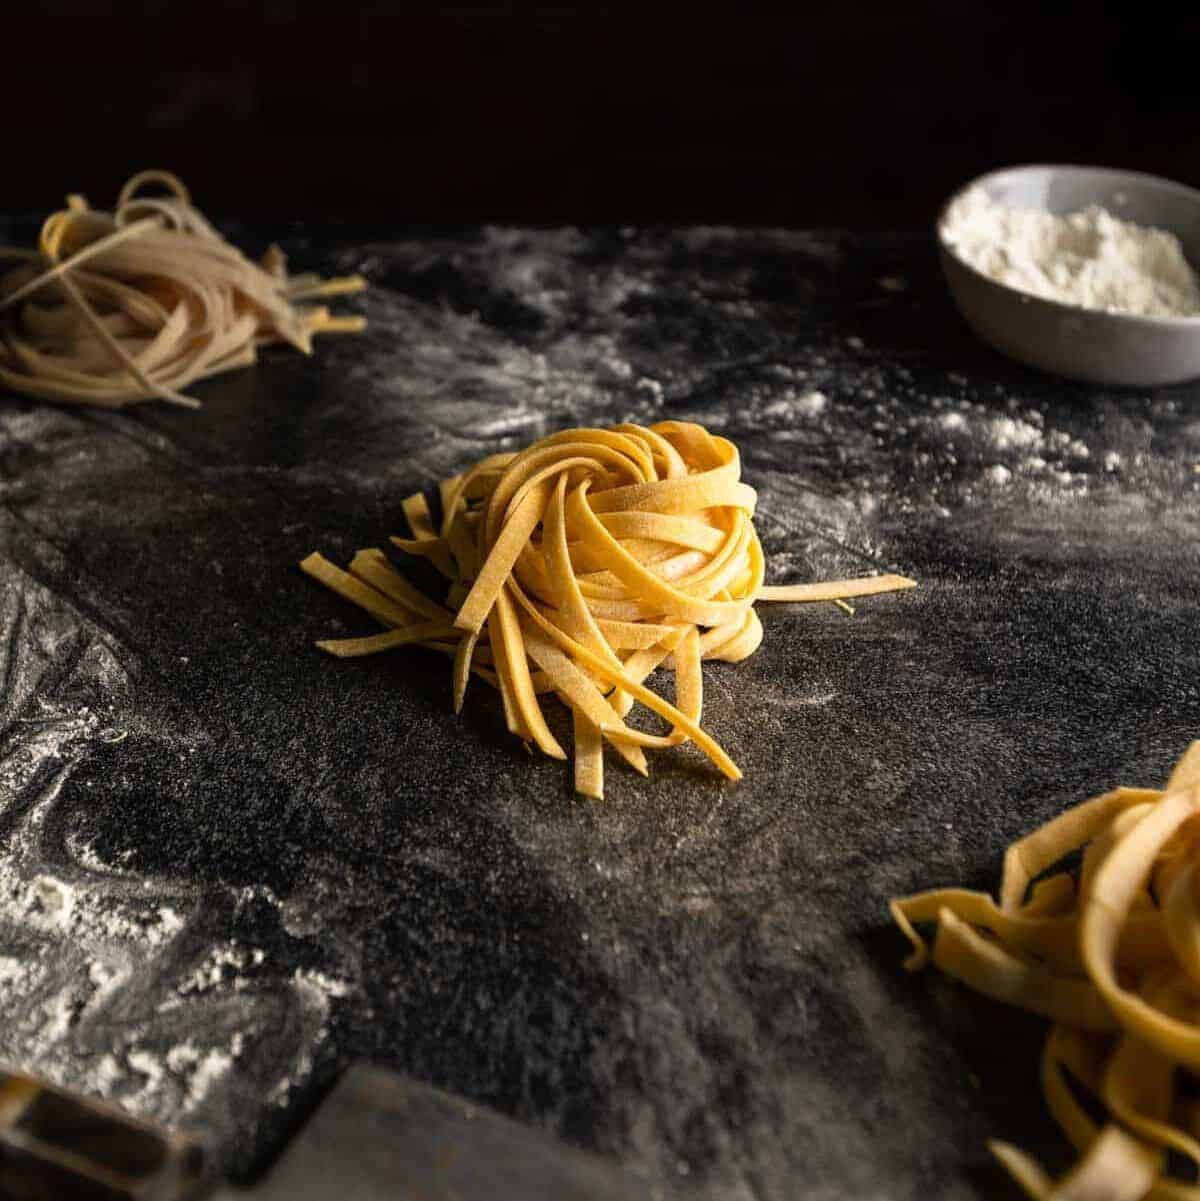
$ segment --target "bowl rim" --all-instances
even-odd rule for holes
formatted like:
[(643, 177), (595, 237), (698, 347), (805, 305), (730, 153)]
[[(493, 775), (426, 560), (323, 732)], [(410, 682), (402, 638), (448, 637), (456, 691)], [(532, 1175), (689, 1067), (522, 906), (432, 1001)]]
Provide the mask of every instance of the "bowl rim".
[(957, 188), (939, 208), (935, 223), (935, 235), (940, 249), (969, 274), (1003, 293), (1018, 299), (1024, 304), (1033, 303), (1044, 305), (1063, 314), (1113, 320), (1123, 322), (1193, 331), (1200, 328), (1200, 315), (1152, 315), (1088, 308), (1027, 292), (986, 275), (962, 257), (943, 235), (943, 226), (950, 207), (961, 197), (971, 190), (999, 177), (1039, 171), (1070, 172), (1100, 172), (1132, 182), (1147, 184), (1183, 195), (1200, 210), (1200, 190), (1167, 178), (1149, 173), (1087, 164), (1038, 162), (1017, 164), (990, 170), (969, 180)]

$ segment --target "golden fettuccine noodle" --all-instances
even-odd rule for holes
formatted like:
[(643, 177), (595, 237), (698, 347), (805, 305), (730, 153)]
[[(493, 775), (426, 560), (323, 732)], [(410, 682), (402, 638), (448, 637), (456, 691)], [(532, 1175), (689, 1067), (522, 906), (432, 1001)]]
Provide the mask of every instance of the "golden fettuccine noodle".
[[(917, 971), (928, 962), (986, 995), (1044, 1015), (1053, 1022), (1042, 1060), (1042, 1086), (1050, 1113), (1082, 1158), (1075, 1169), (1057, 1183), (1027, 1154), (1002, 1142), (990, 1145), (995, 1156), (1035, 1201), (1200, 1201), (1200, 1109), (1194, 1101), (1200, 1065), (1200, 741), (1192, 743), (1162, 791), (1122, 787), (1077, 805), (1007, 848), (998, 903), (985, 893), (949, 887), (893, 900), (890, 912), (914, 948), (905, 966)], [(1167, 1173), (1167, 1153), (1189, 1166), (1186, 1180)], [(917, 929), (925, 922), (936, 926), (932, 950)], [(1077, 872), (1063, 869), (1063, 861), (1081, 851)], [(1098, 1112), (1108, 1112), (1103, 1127), (1093, 1119)]]
[[(452, 658), (455, 711), (460, 710), (471, 673), (499, 689), (509, 730), (553, 758), (567, 757), (545, 720), (538, 696), (555, 693), (572, 712), (576, 790), (602, 797), (605, 742), (637, 771), (647, 774), (645, 750), (694, 742), (728, 778), (740, 778), (739, 768), (702, 727), (702, 659), (742, 660), (754, 652), (763, 636), (754, 601), (825, 601), (913, 587), (914, 582), (898, 575), (764, 589), (764, 557), (752, 520), (757, 495), (740, 478), (739, 454), (732, 443), (694, 424), (669, 421), (647, 428), (634, 425), (566, 430), (544, 438), (519, 453), (493, 455), (439, 486), (442, 514), (437, 526), (422, 493), (402, 504), (413, 537), (391, 539), (403, 552), (429, 560), (449, 582), (444, 603), (418, 592), (378, 549), (360, 550), (345, 572), (314, 552), (301, 568), (390, 628), (374, 636), (316, 643), (338, 657), (358, 656), (416, 643)], [(650, 735), (625, 721), (638, 702), (666, 721), (668, 730)], [(644, 682), (659, 667), (675, 672), (673, 703), (650, 690)]]
[[(112, 213), (92, 210), (81, 196), (69, 196), (66, 208), (49, 216), (43, 225), (36, 250), (0, 248), (0, 261), (17, 262), (0, 277), (0, 386), (34, 398), (114, 408), (154, 399), (194, 408), (198, 403), (181, 391), (197, 380), (253, 364), (259, 344), (285, 341), (308, 355), (314, 333), (362, 331), (365, 318), (332, 316), (326, 307), (302, 302), (363, 290), (367, 284), (358, 276), (324, 280), (310, 274), (288, 276), (284, 254), (273, 245), (257, 265), (226, 241), (193, 206), (185, 186), (169, 172), (145, 171), (128, 180)], [(166, 195), (144, 195), (148, 186), (165, 191)]]

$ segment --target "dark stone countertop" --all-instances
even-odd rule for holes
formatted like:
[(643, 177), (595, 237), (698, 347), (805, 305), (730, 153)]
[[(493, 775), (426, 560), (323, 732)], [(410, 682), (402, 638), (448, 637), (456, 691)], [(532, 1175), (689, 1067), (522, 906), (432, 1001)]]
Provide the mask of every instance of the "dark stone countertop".
[[(230, 1172), (253, 1174), (348, 1058), (370, 1057), (489, 1104), (701, 1196), (728, 1198), (972, 1198), (1001, 1188), (983, 1141), (999, 1135), (1053, 1157), (1058, 1146), (1036, 1088), (1040, 1025), (930, 976), (908, 978), (884, 905), (893, 893), (944, 883), (995, 884), (1005, 844), (1066, 804), (1118, 783), (1156, 784), (1199, 727), (1200, 388), (1121, 393), (1056, 382), (1013, 366), (974, 343), (946, 301), (931, 247), (922, 239), (758, 231), (489, 231), (371, 242), (293, 237), (297, 267), (367, 273), (367, 335), (322, 343), (313, 359), (270, 350), (255, 369), (196, 387), (198, 414), (151, 406), (119, 415), (0, 401), (0, 1057), (149, 1114), (211, 1129)], [(564, 765), (530, 755), (505, 734), (495, 695), (475, 686), (455, 719), (446, 662), (421, 651), (340, 664), (311, 649), (313, 638), (371, 631), (372, 623), (294, 568), (314, 548), (340, 560), (400, 529), (399, 499), (480, 457), (567, 425), (664, 418), (696, 420), (738, 442), (775, 582), (897, 568), (920, 579), (919, 591), (861, 601), (851, 619), (832, 606), (766, 609), (764, 648), (743, 665), (705, 665), (706, 725), (746, 770), (740, 785), (724, 784), (692, 749), (654, 754), (648, 781), (612, 765), (603, 804), (574, 798)]]

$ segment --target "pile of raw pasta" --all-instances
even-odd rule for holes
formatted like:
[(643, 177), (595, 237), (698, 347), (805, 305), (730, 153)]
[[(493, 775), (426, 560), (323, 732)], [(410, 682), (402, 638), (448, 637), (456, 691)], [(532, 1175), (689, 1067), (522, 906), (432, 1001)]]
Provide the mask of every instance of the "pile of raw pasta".
[[(180, 391), (199, 379), (253, 364), (259, 344), (283, 341), (308, 354), (314, 333), (361, 331), (363, 317), (335, 317), (323, 306), (302, 303), (314, 298), (358, 291), (367, 286), (359, 276), (326, 280), (310, 275), (288, 276), (284, 254), (273, 245), (258, 265), (225, 240), (192, 205), (186, 187), (170, 173), (147, 170), (126, 182), (113, 213), (92, 210), (82, 196), (68, 196), (67, 207), (46, 219), (35, 250), (0, 248), (0, 259), (18, 263), (0, 278), (0, 385), (34, 398), (114, 408), (154, 399), (194, 408), (197, 402)], [(163, 188), (167, 195), (144, 195), (147, 187)]]
[[(1030, 1195), (1040, 1201), (1200, 1201), (1200, 1106), (1196, 1088), (1200, 1057), (1200, 746), (1197, 741), (1178, 764), (1163, 791), (1122, 787), (1074, 807), (1008, 848), (998, 904), (986, 893), (946, 888), (892, 901), (892, 914), (915, 947), (905, 966), (917, 971), (928, 961), (979, 992), (1049, 1017), (1052, 1023), (1042, 1062), (1042, 1084), (1049, 1111), (1082, 1158), (1073, 1171), (1057, 1183), (1027, 1154), (1007, 1144), (992, 1143), (992, 1151)], [(924, 922), (937, 923), (931, 952), (914, 927)], [(1186, 1165), (1187, 1181), (1174, 1174), (1167, 1155)], [(1064, 869), (1063, 860), (1082, 851), (1077, 872)], [(1092, 1115), (1106, 1113), (1103, 1126)]]
[[(602, 797), (605, 742), (639, 773), (647, 774), (646, 750), (693, 741), (728, 778), (740, 778), (738, 767), (702, 727), (702, 659), (741, 660), (753, 653), (763, 636), (754, 601), (830, 601), (909, 587), (914, 581), (892, 575), (779, 588), (763, 587), (764, 557), (752, 521), (757, 495), (742, 479), (735, 445), (695, 424), (667, 421), (648, 428), (627, 424), (605, 429), (572, 429), (551, 435), (516, 453), (494, 455), (440, 485), (441, 525), (436, 527), (423, 493), (408, 498), (402, 505), (414, 536), (392, 540), (403, 552), (428, 559), (449, 582), (444, 600), (432, 600), (397, 571), (379, 549), (360, 550), (345, 573), (315, 553), (301, 567), (388, 627), (384, 634), (316, 644), (336, 656), (358, 656), (414, 643), (430, 647), (453, 659), (454, 705), (459, 711), (471, 673), (499, 689), (509, 730), (554, 758), (567, 757), (547, 724), (538, 696), (556, 693), (573, 715), (576, 790)], [(625, 721), (637, 701), (665, 720), (670, 728), (656, 735), (634, 728)], [(660, 666), (675, 671), (674, 703), (650, 690), (644, 682)]]

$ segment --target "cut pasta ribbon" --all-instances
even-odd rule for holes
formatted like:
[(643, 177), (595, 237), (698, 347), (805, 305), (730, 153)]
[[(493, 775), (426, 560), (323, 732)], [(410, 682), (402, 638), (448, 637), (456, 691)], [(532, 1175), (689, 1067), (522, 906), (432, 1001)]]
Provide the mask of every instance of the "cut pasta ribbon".
[[(891, 914), (914, 948), (905, 966), (917, 971), (927, 962), (982, 993), (1052, 1019), (1042, 1067), (1043, 1089), (1051, 1114), (1082, 1158), (1074, 1170), (1057, 1183), (1027, 1154), (1000, 1142), (990, 1146), (997, 1159), (1035, 1201), (1200, 1201), (1200, 1112), (1194, 1100), (1200, 1067), (1200, 898), (1196, 871), (1200, 858), (1200, 742), (1193, 742), (1162, 791), (1121, 788), (1076, 805), (1007, 849), (998, 903), (985, 893), (949, 888), (892, 900)], [(1186, 1179), (1166, 1173), (1167, 1154), (1186, 1166)], [(917, 927), (925, 922), (937, 926), (931, 951)], [(1077, 873), (1062, 870), (1062, 861), (1082, 851)], [(1109, 1120), (1099, 1127), (1091, 1115), (1104, 1112)]]
[[(273, 245), (257, 265), (226, 241), (193, 206), (185, 186), (171, 173), (146, 170), (126, 182), (113, 213), (91, 210), (81, 196), (68, 197), (67, 206), (44, 221), (36, 251), (0, 248), (0, 258), (17, 264), (0, 277), (0, 386), (34, 398), (112, 408), (155, 399), (191, 408), (199, 403), (181, 391), (197, 380), (253, 364), (259, 344), (285, 341), (308, 355), (313, 334), (362, 331), (365, 318), (332, 316), (326, 307), (300, 302), (359, 291), (367, 286), (360, 276), (323, 280), (313, 275), (288, 276), (284, 254)], [(167, 194), (145, 195), (150, 186)]]
[[(472, 673), (499, 689), (509, 730), (554, 758), (566, 756), (547, 724), (538, 697), (553, 692), (570, 709), (574, 721), (575, 787), (581, 794), (602, 797), (605, 743), (637, 771), (647, 773), (646, 750), (694, 742), (727, 778), (740, 778), (739, 769), (702, 726), (702, 659), (741, 660), (753, 653), (763, 637), (754, 601), (828, 601), (914, 587), (914, 581), (895, 575), (763, 589), (764, 557), (752, 522), (756, 493), (740, 480), (740, 461), (734, 445), (694, 424), (668, 421), (649, 428), (632, 425), (567, 430), (540, 440), (519, 453), (489, 456), (462, 475), (442, 482), (440, 527), (421, 493), (402, 503), (413, 537), (392, 539), (403, 552), (426, 559), (449, 581), (444, 603), (435, 602), (413, 587), (377, 549), (359, 551), (346, 573), (314, 552), (300, 567), (389, 628), (383, 634), (317, 643), (333, 656), (352, 657), (418, 642), (452, 658), (455, 706), (459, 710)], [(648, 733), (626, 723), (634, 704), (639, 702), (667, 723), (663, 733)], [(644, 681), (659, 667), (675, 672), (674, 702), (650, 690)]]

